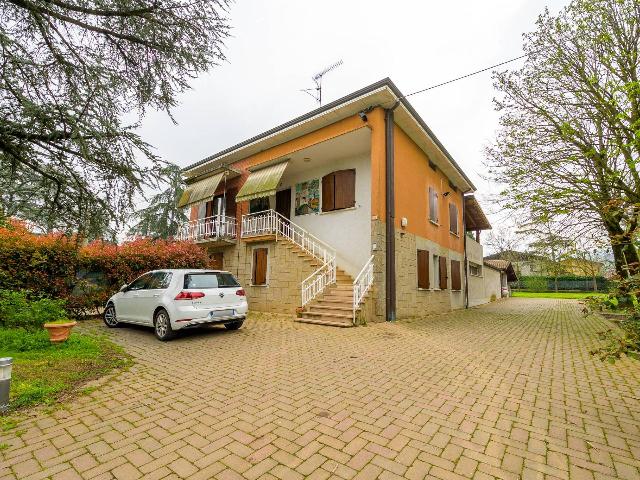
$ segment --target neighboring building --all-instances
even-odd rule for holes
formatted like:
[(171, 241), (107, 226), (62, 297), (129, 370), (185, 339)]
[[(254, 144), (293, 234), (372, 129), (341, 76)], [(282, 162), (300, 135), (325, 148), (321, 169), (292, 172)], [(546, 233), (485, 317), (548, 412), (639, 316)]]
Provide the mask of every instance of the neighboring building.
[[(494, 294), (498, 297), (508, 297), (511, 293), (509, 285), (509, 282), (514, 282), (518, 280), (518, 278), (510, 261), (506, 260), (484, 260), (484, 265), (495, 271), (499, 272), (499, 288), (497, 291), (493, 290), (490, 294)], [(488, 283), (495, 290), (495, 280)]]
[(190, 220), (179, 236), (206, 244), (219, 266), (234, 273), (245, 286), (252, 310), (299, 313), (302, 321), (350, 327), (356, 318), (371, 321), (389, 320), (463, 308), (467, 302), (465, 251), (467, 222), (465, 194), (471, 194), (476, 188), (397, 88), (387, 78), (183, 169), (188, 186), (179, 205), (191, 208)]
[(517, 277), (535, 276), (572, 275), (578, 276), (593, 277), (602, 276), (604, 272), (604, 264), (600, 262), (590, 261), (585, 259), (573, 258), (569, 258), (562, 260), (557, 263), (557, 268), (552, 268), (554, 265), (551, 259), (538, 255), (526, 252), (520, 252), (511, 250), (487, 256), (484, 260), (506, 260), (512, 263)]

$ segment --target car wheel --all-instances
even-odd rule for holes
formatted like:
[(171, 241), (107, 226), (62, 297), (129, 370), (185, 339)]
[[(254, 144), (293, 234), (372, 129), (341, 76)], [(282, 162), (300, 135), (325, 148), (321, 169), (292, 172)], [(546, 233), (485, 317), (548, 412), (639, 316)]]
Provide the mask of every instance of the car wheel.
[(106, 326), (110, 328), (117, 328), (120, 324), (117, 319), (116, 310), (114, 305), (110, 302), (105, 309), (103, 315), (103, 320)]
[(231, 330), (236, 330), (240, 328), (243, 324), (243, 320), (239, 321), (238, 321), (230, 323), (225, 323), (224, 326), (226, 329)]
[(171, 339), (175, 336), (175, 332), (172, 329), (170, 319), (168, 314), (166, 310), (160, 309), (156, 314), (154, 320), (154, 328), (155, 334), (158, 339), (162, 341), (167, 341)]

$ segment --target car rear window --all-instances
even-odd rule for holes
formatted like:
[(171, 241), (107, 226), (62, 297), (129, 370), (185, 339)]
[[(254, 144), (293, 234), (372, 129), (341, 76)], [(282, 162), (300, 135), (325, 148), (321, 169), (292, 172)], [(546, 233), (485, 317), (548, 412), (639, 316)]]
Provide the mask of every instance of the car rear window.
[(240, 285), (233, 275), (229, 273), (215, 273), (198, 273), (186, 274), (184, 278), (184, 289), (196, 289), (219, 288), (224, 288), (239, 287)]

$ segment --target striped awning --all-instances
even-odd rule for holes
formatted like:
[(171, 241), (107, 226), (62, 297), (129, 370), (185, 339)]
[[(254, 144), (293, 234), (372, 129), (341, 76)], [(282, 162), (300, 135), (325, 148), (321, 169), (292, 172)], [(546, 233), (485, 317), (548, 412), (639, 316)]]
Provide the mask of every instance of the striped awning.
[(288, 160), (283, 162), (268, 166), (264, 168), (251, 172), (247, 179), (240, 189), (236, 197), (236, 202), (238, 202), (275, 195), (278, 184), (288, 164)]
[(218, 186), (225, 172), (222, 172), (194, 183), (188, 186), (183, 193), (178, 203), (178, 208), (190, 206), (208, 200), (213, 197)]

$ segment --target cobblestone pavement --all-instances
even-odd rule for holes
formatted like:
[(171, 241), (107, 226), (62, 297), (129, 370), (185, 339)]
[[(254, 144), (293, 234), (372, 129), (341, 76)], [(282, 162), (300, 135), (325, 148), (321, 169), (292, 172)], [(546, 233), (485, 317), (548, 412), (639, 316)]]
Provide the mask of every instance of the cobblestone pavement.
[[(167, 344), (156, 341), (150, 330), (123, 328), (108, 333), (135, 357), (136, 364), (55, 413), (41, 413), (8, 432), (0, 433), (0, 442), (10, 445), (0, 453), (0, 478), (236, 479), (361, 478), (503, 478), (640, 479), (640, 363), (624, 360), (611, 366), (589, 356), (588, 349), (598, 343), (596, 332), (608, 326), (602, 319), (582, 317), (575, 301), (512, 299), (479, 308), (416, 320), (346, 329), (299, 324), (285, 318), (256, 314), (236, 333), (217, 329), (192, 333)], [(107, 330), (96, 322), (91, 328)]]

